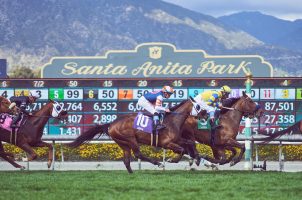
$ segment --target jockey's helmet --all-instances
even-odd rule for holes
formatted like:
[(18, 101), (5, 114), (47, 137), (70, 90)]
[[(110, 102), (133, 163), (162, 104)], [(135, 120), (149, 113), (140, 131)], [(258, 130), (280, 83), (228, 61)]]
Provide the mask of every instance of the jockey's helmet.
[(40, 94), (36, 91), (31, 91), (30, 94), (30, 96), (36, 98), (36, 99), (40, 98)]
[(162, 88), (162, 92), (170, 94), (173, 94), (174, 93), (174, 89), (170, 86), (165, 86)]
[(221, 87), (221, 92), (226, 93), (231, 93), (231, 88), (229, 86), (225, 85)]

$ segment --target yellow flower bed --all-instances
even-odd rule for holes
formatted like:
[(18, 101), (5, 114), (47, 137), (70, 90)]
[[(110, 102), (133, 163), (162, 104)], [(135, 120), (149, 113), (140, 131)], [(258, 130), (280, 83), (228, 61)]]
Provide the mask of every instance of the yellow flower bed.
[[(74, 149), (68, 148), (67, 146), (60, 144), (56, 144), (55, 148), (56, 159), (61, 159), (62, 153), (63, 151), (64, 159), (67, 160), (121, 160), (123, 157), (123, 153), (120, 147), (116, 144), (104, 144), (97, 143), (93, 144), (86, 144), (82, 145), (78, 148)], [(278, 160), (279, 152), (278, 145), (263, 145), (258, 147), (258, 154), (260, 159), (273, 160)], [(283, 152), (285, 156), (285, 160), (302, 160), (302, 145), (283, 145)], [(143, 145), (141, 148), (141, 152), (145, 155), (153, 158), (162, 159), (163, 153), (163, 149)], [(24, 157), (25, 153), (19, 148), (9, 144), (4, 144), (4, 148), (6, 152), (10, 152), (16, 155), (16, 157)], [(48, 148), (34, 148), (40, 160), (46, 160), (48, 157)], [(210, 147), (202, 144), (197, 144), (197, 149), (201, 154), (206, 155), (213, 156)], [(170, 150), (166, 150), (166, 158), (177, 156)], [(226, 153), (230, 156), (230, 151)], [(255, 150), (252, 155), (255, 156)]]

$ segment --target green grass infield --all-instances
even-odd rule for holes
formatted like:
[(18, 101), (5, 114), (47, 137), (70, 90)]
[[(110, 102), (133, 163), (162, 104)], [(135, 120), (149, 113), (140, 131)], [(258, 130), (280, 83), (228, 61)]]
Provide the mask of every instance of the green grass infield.
[(248, 171), (153, 171), (135, 171), (134, 174), (129, 174), (125, 171), (20, 171), (4, 171), (0, 172), (0, 199), (11, 200), (39, 199), (43, 200), (52, 199), (61, 200), (66, 199), (70, 200), (85, 199), (89, 200), (100, 199), (115, 199), (119, 200), (126, 199), (148, 199), (152, 200), (163, 199), (172, 200), (177, 199), (181, 200), (204, 199), (214, 200), (239, 199), (255, 199), (259, 200), (264, 199), (282, 200), (287, 199), (302, 199), (302, 172), (296, 173), (274, 172), (275, 171), (265, 172), (257, 171), (252, 172)]

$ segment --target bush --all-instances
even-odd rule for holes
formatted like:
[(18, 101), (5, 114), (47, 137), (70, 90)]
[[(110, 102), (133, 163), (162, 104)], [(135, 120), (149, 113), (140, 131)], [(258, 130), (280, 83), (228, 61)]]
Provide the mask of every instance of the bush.
[[(74, 149), (68, 148), (67, 146), (60, 144), (55, 144), (56, 152), (56, 159), (61, 159), (61, 153), (63, 150), (64, 160), (71, 161), (88, 161), (111, 160), (122, 160), (123, 156), (123, 152), (117, 144), (94, 143), (96, 144), (86, 144), (82, 145), (78, 148)], [(279, 152), (278, 145), (262, 145), (258, 147), (258, 155), (260, 160), (270, 160), (277, 161), (279, 158)], [(283, 145), (283, 152), (287, 161), (302, 161), (302, 145)], [(163, 149), (143, 145), (141, 148), (141, 152), (149, 157), (158, 159), (162, 159), (163, 155)], [(4, 144), (4, 148), (6, 152), (10, 152), (16, 155), (17, 159), (19, 157), (25, 156), (24, 152), (19, 148), (9, 144)], [(202, 154), (213, 156), (210, 147), (202, 144), (198, 144), (197, 147), (198, 151)], [(36, 153), (38, 154), (39, 160), (46, 160), (47, 158), (48, 148), (35, 148)], [(175, 157), (176, 155), (170, 150), (166, 150), (166, 157)], [(255, 158), (255, 149), (252, 156)]]

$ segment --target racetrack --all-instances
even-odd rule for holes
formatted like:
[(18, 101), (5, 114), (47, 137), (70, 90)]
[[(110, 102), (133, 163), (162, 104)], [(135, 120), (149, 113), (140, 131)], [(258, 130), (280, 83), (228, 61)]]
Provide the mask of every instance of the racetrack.
[[(125, 166), (124, 166), (123, 162), (119, 161), (110, 161), (90, 162), (55, 162), (54, 169), (59, 171), (80, 170), (126, 170)], [(289, 161), (284, 163), (284, 170), (282, 171), (289, 172), (302, 172), (302, 162), (298, 161), (293, 162)], [(187, 161), (182, 161), (178, 163), (165, 163), (165, 170), (186, 170), (190, 169), (189, 165)], [(142, 162), (140, 166), (138, 161), (132, 161), (131, 164), (132, 169), (136, 171), (140, 168), (143, 170), (164, 170), (153, 165), (149, 163)], [(17, 162), (25, 167), (29, 166), (29, 170), (48, 170), (46, 166), (46, 162)], [(229, 164), (218, 166), (219, 170), (244, 170), (244, 161), (237, 163), (237, 165), (230, 167)], [(280, 167), (279, 162), (267, 161), (267, 171), (280, 171)], [(0, 171), (11, 171), (20, 170), (15, 168), (8, 163), (1, 160), (0, 165)], [(194, 163), (193, 168), (196, 170), (211, 170), (203, 166), (196, 166)], [(262, 162), (257, 163), (255, 161), (254, 164), (262, 164)], [(259, 170), (258, 168), (254, 170)], [(49, 169), (52, 170), (53, 168)]]

